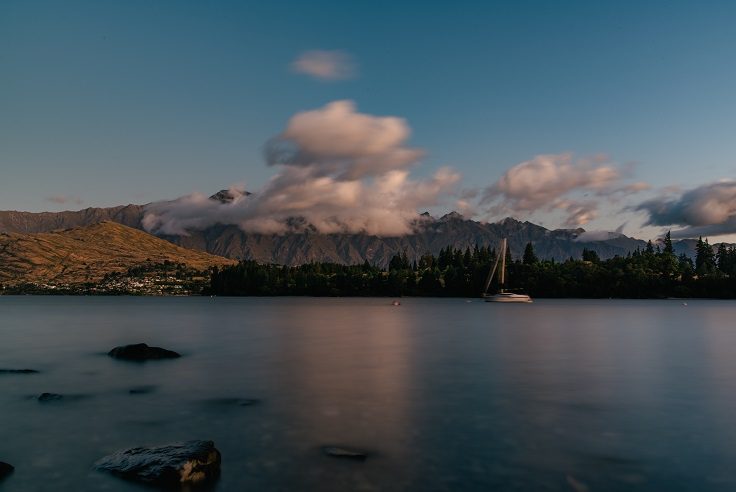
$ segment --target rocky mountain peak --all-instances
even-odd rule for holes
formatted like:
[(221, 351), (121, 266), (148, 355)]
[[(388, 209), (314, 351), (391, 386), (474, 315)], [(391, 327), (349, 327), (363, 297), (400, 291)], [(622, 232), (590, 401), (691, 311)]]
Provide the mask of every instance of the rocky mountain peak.
[(209, 197), (212, 200), (220, 201), (222, 203), (230, 203), (239, 197), (244, 196), (249, 196), (253, 194), (245, 190), (229, 189), (223, 189), (214, 194)]
[(464, 216), (456, 211), (452, 211), (440, 217), (440, 221), (447, 222), (445, 221), (458, 220), (465, 220)]

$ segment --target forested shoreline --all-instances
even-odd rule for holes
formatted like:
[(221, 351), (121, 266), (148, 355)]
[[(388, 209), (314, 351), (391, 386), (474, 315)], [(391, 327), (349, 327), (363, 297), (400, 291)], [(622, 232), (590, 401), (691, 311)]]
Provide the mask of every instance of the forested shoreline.
[[(507, 257), (507, 289), (523, 291), (536, 298), (663, 298), (671, 297), (736, 298), (736, 249), (720, 244), (715, 252), (707, 240), (698, 240), (696, 259), (674, 254), (669, 232), (661, 247), (648, 243), (647, 248), (602, 261), (594, 251), (584, 250), (581, 258), (569, 258), (562, 261), (538, 259), (530, 242), (524, 251), (517, 259), (509, 250)], [(478, 246), (464, 250), (445, 248), (436, 256), (428, 254), (411, 261), (405, 253), (395, 254), (386, 270), (365, 262), (361, 265), (343, 265), (331, 263), (311, 263), (293, 267), (244, 261), (234, 266), (213, 270), (210, 285), (204, 294), (232, 296), (393, 296), (479, 297), (497, 253), (489, 247)], [(488, 292), (495, 292), (498, 288), (495, 277)]]

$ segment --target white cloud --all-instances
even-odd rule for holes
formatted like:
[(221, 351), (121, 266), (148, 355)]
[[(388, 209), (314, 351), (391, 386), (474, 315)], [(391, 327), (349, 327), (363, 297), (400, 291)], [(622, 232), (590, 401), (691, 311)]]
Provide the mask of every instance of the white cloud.
[(399, 168), (404, 168), (416, 163), (423, 154), (422, 150), (410, 148), (404, 145), (411, 132), (405, 120), (395, 117), (380, 117), (359, 113), (351, 100), (334, 101), (319, 109), (299, 113), (291, 118), (284, 132), (272, 140), (267, 147), (267, 161), (272, 165), (298, 166), (312, 169), (317, 174), (336, 174), (342, 177), (353, 178), (375, 175)]
[(526, 215), (539, 211), (564, 210), (567, 214), (565, 226), (576, 227), (586, 224), (597, 217), (598, 202), (573, 198), (576, 193), (593, 194), (600, 199), (611, 199), (617, 195), (625, 195), (639, 192), (649, 188), (645, 183), (622, 184), (624, 173), (604, 156), (596, 156), (590, 159), (575, 159), (571, 153), (557, 154), (539, 155), (530, 160), (518, 164), (507, 170), (499, 180), (485, 190), (481, 203), (488, 206), (488, 213), (492, 215), (505, 214), (515, 214)]
[(715, 236), (736, 233), (736, 180), (723, 180), (714, 183), (706, 184), (673, 196), (672, 193), (678, 193), (676, 188), (670, 189), (670, 193), (644, 202), (638, 205), (635, 210), (647, 212), (648, 218), (645, 225), (662, 226), (683, 226), (683, 229), (672, 232), (673, 237), (695, 237), (701, 235), (711, 235)]
[(416, 164), (423, 152), (405, 145), (411, 131), (405, 121), (395, 117), (382, 117), (359, 113), (351, 101), (336, 101), (316, 110), (299, 113), (290, 119), (285, 130), (267, 145), (268, 163), (278, 167), (278, 173), (260, 190), (249, 196), (240, 194), (232, 202), (222, 203), (197, 193), (171, 202), (152, 204), (145, 215), (144, 226), (149, 231), (170, 234), (185, 234), (187, 230), (204, 228), (215, 223), (236, 224), (246, 231), (266, 233), (280, 233), (312, 227), (323, 233), (364, 233), (391, 236), (409, 233), (418, 217), (417, 209), (437, 205), (453, 191), (461, 176), (447, 168), (439, 169), (430, 179), (414, 180), (410, 178), (408, 167)]
[(295, 72), (304, 74), (323, 81), (331, 81), (344, 80), (354, 78), (357, 74), (357, 67), (351, 55), (341, 50), (328, 51), (322, 50), (313, 50), (302, 53), (297, 59), (292, 62), (291, 67)]
[(575, 228), (580, 227), (595, 219), (598, 215), (596, 203), (591, 201), (561, 200), (555, 203), (554, 208), (564, 210), (568, 215), (564, 223), (565, 227)]

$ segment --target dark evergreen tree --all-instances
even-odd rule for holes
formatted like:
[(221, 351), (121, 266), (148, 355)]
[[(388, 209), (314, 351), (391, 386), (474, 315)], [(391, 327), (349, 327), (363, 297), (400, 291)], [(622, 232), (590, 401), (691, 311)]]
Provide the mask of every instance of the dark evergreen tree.
[(396, 270), (402, 270), (409, 269), (410, 265), (407, 254), (406, 249), (399, 254), (399, 252), (393, 256), (389, 263), (389, 271)]
[(466, 247), (466, 249), (463, 256), (463, 263), (465, 266), (469, 266), (473, 260), (469, 247)]
[(538, 259), (534, 251), (532, 243), (528, 242), (526, 246), (524, 251), (522, 263), (526, 265), (532, 265), (538, 263)]
[(696, 273), (700, 276), (712, 275), (715, 271), (716, 268), (715, 263), (715, 256), (712, 248), (709, 244), (707, 238), (704, 242), (701, 236), (696, 246), (696, 254), (695, 267)]
[(718, 269), (723, 273), (727, 273), (728, 268), (729, 258), (728, 250), (725, 243), (721, 242), (718, 246), (715, 258)]
[(649, 255), (653, 255), (654, 253), (654, 248), (651, 240), (650, 239), (647, 243), (645, 250), (645, 254)]
[(674, 255), (674, 251), (673, 244), (671, 238), (671, 232), (668, 230), (664, 238), (664, 246), (663, 253), (667, 255)]
[(658, 256), (660, 259), (660, 265), (659, 269), (665, 277), (672, 278), (678, 271), (678, 260), (674, 253), (674, 250), (670, 231), (668, 231), (663, 240), (663, 248), (661, 252)]
[(599, 255), (598, 255), (596, 251), (587, 249), (588, 248), (584, 248), (582, 254), (582, 259), (583, 261), (587, 261), (595, 263), (599, 263), (600, 261)]

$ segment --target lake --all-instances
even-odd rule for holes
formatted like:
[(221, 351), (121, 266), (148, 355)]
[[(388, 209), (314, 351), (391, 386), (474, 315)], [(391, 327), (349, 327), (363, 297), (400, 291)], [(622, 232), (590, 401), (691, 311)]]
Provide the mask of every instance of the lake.
[[(530, 305), (490, 304), (478, 300), (410, 298), (393, 307), (390, 299), (304, 298), (207, 298), (37, 297), (0, 297), (0, 368), (33, 368), (41, 374), (0, 374), (0, 458), (17, 468), (0, 486), (6, 491), (150, 491), (93, 469), (94, 461), (122, 448), (192, 439), (213, 439), (222, 454), (222, 475), (213, 490), (306, 491), (616, 491), (620, 490), (713, 491), (736, 490), (736, 303), (727, 301), (539, 300)], [(140, 341), (182, 352), (180, 359), (139, 363), (117, 361), (104, 354), (113, 347)], [(336, 459), (320, 452), (324, 445), (354, 447), (370, 453), (365, 462)], [(41, 403), (34, 398), (45, 391), (73, 396), (65, 401)], [(226, 399), (258, 399), (258, 404), (239, 407)]]

